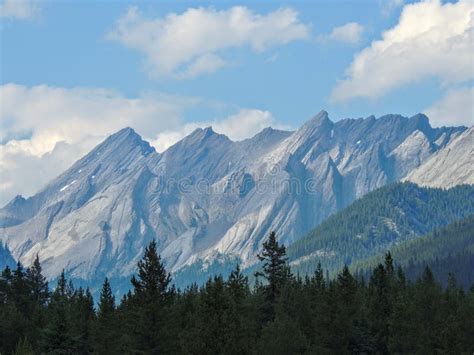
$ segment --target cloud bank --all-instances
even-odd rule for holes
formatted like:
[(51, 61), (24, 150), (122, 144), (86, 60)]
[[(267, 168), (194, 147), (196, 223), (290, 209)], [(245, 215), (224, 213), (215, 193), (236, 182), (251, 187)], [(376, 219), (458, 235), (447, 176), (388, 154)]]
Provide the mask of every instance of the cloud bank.
[(360, 42), (362, 38), (362, 35), (364, 31), (364, 27), (358, 23), (354, 22), (352, 22), (333, 28), (330, 34), (326, 35), (319, 36), (318, 40), (322, 42), (331, 41), (346, 43), (351, 44), (356, 44)]
[(0, 5), (0, 18), (14, 19), (21, 20), (27, 20), (32, 19), (38, 16), (40, 12), (40, 10), (38, 2), (33, 0), (4, 0)]
[(161, 93), (147, 93), (135, 98), (128, 98), (115, 91), (98, 88), (65, 88), (42, 85), (30, 87), (14, 84), (0, 85), (0, 100), (2, 104), (0, 108), (0, 206), (4, 204), (17, 194), (29, 196), (37, 191), (81, 157), (107, 136), (126, 126), (132, 127), (147, 140), (154, 144), (158, 151), (162, 151), (196, 128), (212, 125), (217, 132), (226, 134), (232, 139), (242, 139), (252, 136), (263, 128), (271, 125), (279, 128), (278, 123), (269, 112), (253, 109), (242, 109), (232, 116), (200, 122), (188, 123), (184, 120), (185, 112), (199, 105), (213, 105), (200, 98), (172, 96)]
[(337, 85), (332, 92), (331, 98), (334, 102), (343, 101), (355, 98), (375, 98), (381, 96), (398, 87), (432, 77), (438, 78), (444, 85), (456, 84), (466, 82), (474, 78), (474, 71), (472, 51), (474, 40), (474, 2), (470, 0), (461, 0), (456, 3), (442, 3), (438, 0), (429, 0), (422, 2), (411, 4), (404, 7), (397, 25), (382, 34), (382, 39), (374, 42), (355, 56), (352, 63), (346, 72), (347, 77)]
[(470, 126), (474, 125), (474, 87), (463, 87), (449, 90), (440, 100), (424, 111), (429, 118), (432, 125), (437, 126), (453, 125), (451, 126), (461, 125)]
[(226, 10), (217, 10), (211, 7), (207, 8), (190, 8), (181, 14), (173, 13), (157, 18), (148, 18), (141, 14), (137, 7), (130, 7), (124, 15), (119, 18), (114, 29), (107, 35), (108, 39), (115, 40), (127, 47), (141, 52), (145, 57), (146, 66), (153, 77), (191, 78), (204, 74), (212, 73), (229, 64), (223, 51), (234, 48), (247, 47), (258, 53), (297, 40), (309, 38), (310, 26), (301, 22), (296, 11), (290, 8), (282, 8), (264, 15), (258, 14), (243, 6), (236, 6)]

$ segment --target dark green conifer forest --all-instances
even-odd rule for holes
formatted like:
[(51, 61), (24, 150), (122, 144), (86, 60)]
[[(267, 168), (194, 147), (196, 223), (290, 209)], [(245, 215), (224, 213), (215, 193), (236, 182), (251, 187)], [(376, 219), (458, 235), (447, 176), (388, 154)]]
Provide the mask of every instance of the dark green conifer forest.
[(19, 263), (15, 270), (5, 267), (0, 280), (0, 354), (273, 354), (382, 353), (472, 353), (474, 349), (474, 286), (467, 291), (458, 285), (452, 274), (445, 289), (436, 280), (427, 266), (414, 282), (408, 280), (402, 268), (397, 267), (389, 252), (384, 261), (376, 266), (366, 279), (354, 276), (347, 267), (343, 267), (335, 279), (329, 279), (320, 263), (313, 274), (302, 278), (292, 273), (287, 261), (285, 247), (280, 245), (272, 232), (258, 257), (263, 267), (256, 274), (256, 284), (251, 286), (237, 265), (226, 280), (219, 275), (209, 279), (204, 286), (191, 285), (184, 290), (175, 289), (157, 251), (155, 242), (150, 243), (137, 267), (137, 274), (131, 279), (132, 290), (120, 300), (116, 300), (108, 279), (104, 280), (100, 298), (96, 305), (88, 289), (75, 288), (63, 273), (52, 291), (41, 273), (41, 265), (38, 259), (26, 270)]
[[(345, 265), (350, 266), (365, 259), (374, 257), (400, 245), (410, 246), (410, 242), (460, 220), (474, 215), (474, 187), (469, 185), (460, 185), (450, 189), (442, 189), (422, 187), (412, 183), (405, 182), (388, 185), (370, 192), (347, 207), (331, 216), (304, 237), (289, 245), (287, 254), (293, 270), (304, 274), (313, 272), (320, 261), (333, 276)], [(436, 245), (430, 246), (424, 254), (422, 261), (426, 261), (428, 252), (433, 257), (445, 244), (452, 243), (446, 250), (461, 247), (461, 243), (451, 242), (449, 236), (437, 239)], [(472, 243), (473, 238), (464, 238), (463, 244)], [(415, 252), (410, 255), (416, 261), (419, 253)], [(472, 229), (463, 233), (472, 236)], [(428, 243), (433, 239), (428, 236)]]

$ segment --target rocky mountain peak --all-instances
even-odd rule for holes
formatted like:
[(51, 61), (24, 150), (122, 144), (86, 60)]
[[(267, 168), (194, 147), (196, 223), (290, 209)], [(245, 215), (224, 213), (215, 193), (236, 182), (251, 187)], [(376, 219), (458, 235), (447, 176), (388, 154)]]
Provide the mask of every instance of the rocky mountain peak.
[[(160, 155), (132, 129), (127, 127), (112, 135), (38, 193), (27, 199), (18, 197), (6, 208), (0, 210), (0, 239), (11, 247), (12, 255), (27, 265), (38, 253), (45, 262), (44, 269), (48, 277), (56, 277), (63, 268), (73, 277), (85, 279), (97, 276), (101, 283), (104, 275), (128, 278), (148, 241), (154, 238), (159, 241), (160, 252), (170, 269), (176, 271), (199, 260), (212, 259), (216, 253), (238, 256), (246, 267), (251, 265), (263, 239), (272, 229), (287, 242), (296, 240), (331, 214), (369, 191), (393, 181), (431, 160), (453, 162), (456, 170), (452, 172), (444, 165), (431, 164), (428, 170), (436, 170), (436, 176), (446, 169), (443, 181), (452, 181), (454, 176), (468, 176), (461, 182), (472, 181), (472, 130), (461, 135), (463, 128), (431, 128), (425, 115), (420, 114), (409, 118), (398, 115), (331, 121), (326, 111), (321, 111), (294, 133), (267, 128), (251, 138), (236, 142), (210, 128), (197, 129)], [(301, 189), (309, 179), (316, 182), (310, 188)], [(445, 147), (434, 143), (438, 136), (446, 143)], [(431, 176), (419, 173), (416, 178), (425, 181)], [(272, 193), (262, 193), (267, 186)]]
[(215, 132), (211, 126), (203, 128), (198, 128), (196, 129), (176, 144), (177, 145), (182, 145), (186, 146), (200, 144), (204, 142), (213, 141), (213, 140), (230, 141), (230, 140), (226, 135)]
[(285, 151), (292, 154), (301, 155), (305, 155), (310, 148), (318, 141), (325, 137), (329, 137), (334, 126), (334, 123), (330, 120), (327, 111), (322, 110), (307, 122), (287, 139), (287, 144)]
[(126, 127), (108, 137), (104, 142), (97, 147), (103, 150), (113, 149), (117, 148), (124, 149), (139, 147), (141, 151), (145, 156), (156, 151), (147, 141), (143, 140), (141, 136), (133, 129), (129, 127)]
[(261, 131), (254, 136), (243, 141), (243, 142), (248, 141), (253, 141), (256, 143), (264, 141), (273, 140), (280, 140), (286, 138), (291, 135), (292, 132), (288, 131), (275, 129), (271, 127), (266, 127)]
[(323, 110), (322, 110), (314, 116), (303, 125), (303, 127), (316, 127), (321, 126), (325, 124), (331, 123), (333, 122), (329, 119), (329, 115), (327, 111)]

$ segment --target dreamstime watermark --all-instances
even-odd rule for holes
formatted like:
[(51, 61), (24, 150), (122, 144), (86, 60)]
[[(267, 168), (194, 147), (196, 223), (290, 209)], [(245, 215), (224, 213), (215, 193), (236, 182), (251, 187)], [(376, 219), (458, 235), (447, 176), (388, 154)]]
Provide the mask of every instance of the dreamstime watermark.
[(183, 195), (187, 194), (191, 195), (236, 194), (241, 196), (245, 196), (250, 192), (259, 195), (284, 194), (288, 195), (315, 194), (320, 193), (320, 180), (313, 177), (296, 178), (289, 175), (279, 164), (275, 164), (270, 168), (256, 176), (258, 174), (251, 174), (242, 170), (236, 171), (220, 179), (212, 179), (193, 176), (166, 178), (159, 174), (151, 187), (154, 192), (165, 194), (169, 194), (178, 193)]

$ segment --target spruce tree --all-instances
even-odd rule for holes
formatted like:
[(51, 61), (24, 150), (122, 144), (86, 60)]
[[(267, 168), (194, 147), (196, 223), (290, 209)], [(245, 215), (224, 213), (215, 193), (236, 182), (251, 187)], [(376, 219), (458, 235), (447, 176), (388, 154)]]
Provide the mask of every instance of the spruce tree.
[(97, 318), (95, 322), (94, 333), (94, 351), (100, 354), (108, 354), (117, 353), (117, 340), (118, 336), (116, 326), (117, 319), (116, 315), (115, 298), (113, 295), (111, 287), (107, 277), (105, 278), (100, 296), (98, 307)]
[(398, 267), (395, 285), (397, 291), (394, 298), (392, 312), (389, 322), (390, 333), (388, 343), (388, 348), (391, 353), (412, 353), (415, 351), (416, 335), (416, 329), (417, 325), (414, 317), (415, 317), (412, 300), (413, 298), (413, 288), (407, 281), (404, 272), (401, 267)]
[(274, 308), (280, 291), (287, 281), (291, 279), (292, 277), (289, 266), (287, 263), (286, 252), (285, 246), (278, 243), (275, 232), (271, 232), (268, 239), (263, 244), (263, 248), (261, 253), (257, 255), (258, 259), (264, 264), (262, 266), (263, 272), (256, 272), (254, 276), (258, 277), (262, 276), (268, 284), (264, 286), (266, 302), (264, 306), (264, 320), (272, 320), (274, 316)]
[(138, 263), (138, 277), (133, 276), (131, 282), (134, 288), (133, 297), (133, 309), (136, 323), (135, 332), (135, 344), (137, 350), (154, 353), (161, 352), (168, 339), (164, 339), (163, 335), (166, 331), (166, 307), (172, 294), (169, 286), (171, 281), (171, 275), (166, 270), (157, 251), (157, 245), (154, 239), (146, 248), (143, 258)]
[(201, 297), (199, 311), (199, 337), (202, 348), (197, 350), (198, 353), (209, 353), (214, 354), (221, 353), (229, 353), (229, 346), (232, 340), (230, 334), (231, 327), (230, 310), (230, 299), (225, 291), (225, 284), (221, 275), (209, 279), (201, 292)]
[(199, 328), (202, 320), (200, 316), (200, 290), (196, 283), (193, 283), (185, 289), (182, 295), (178, 295), (177, 303), (175, 303), (178, 313), (177, 317), (180, 322), (178, 336), (181, 350), (180, 353), (190, 353), (194, 350), (202, 347), (202, 343), (199, 337)]
[(12, 272), (9, 266), (7, 265), (4, 270), (3, 269), (1, 274), (0, 281), (0, 304), (6, 304), (9, 299), (10, 297), (11, 299), (11, 288)]
[(17, 268), (13, 272), (11, 282), (11, 290), (13, 297), (14, 302), (16, 307), (21, 314), (26, 318), (29, 314), (29, 309), (31, 305), (29, 297), (29, 290), (28, 285), (26, 279), (26, 275), (25, 270), (20, 262), (17, 262)]
[(421, 277), (418, 281), (416, 285), (414, 297), (416, 318), (418, 334), (417, 343), (419, 352), (427, 353), (431, 353), (438, 349), (442, 340), (441, 331), (441, 318), (440, 307), (442, 291), (440, 285), (435, 281), (434, 276), (430, 268), (427, 265)]
[(37, 255), (32, 265), (28, 268), (27, 268), (25, 277), (27, 286), (29, 290), (30, 306), (30, 320), (31, 326), (28, 333), (28, 341), (37, 349), (41, 335), (41, 331), (46, 325), (46, 306), (50, 297), (47, 279), (42, 274), (42, 269), (38, 255)]
[(371, 326), (371, 331), (375, 338), (375, 343), (376, 351), (380, 353), (388, 353), (389, 325), (389, 321), (392, 311), (390, 279), (390, 273), (393, 274), (393, 268), (390, 268), (391, 263), (388, 263), (389, 267), (387, 268), (380, 264), (374, 270), (370, 279), (369, 288), (369, 305), (368, 309)]
[(33, 348), (29, 341), (28, 342), (27, 338), (22, 338), (17, 345), (13, 354), (14, 355), (34, 355), (35, 353)]
[(72, 339), (72, 348), (74, 353), (83, 354), (91, 353), (92, 348), (92, 338), (91, 334), (93, 321), (95, 317), (92, 297), (89, 289), (84, 290), (81, 286), (78, 288), (69, 299), (68, 315), (69, 333)]
[(256, 324), (255, 311), (249, 302), (250, 294), (250, 290), (247, 277), (242, 274), (238, 264), (230, 274), (228, 279), (225, 284), (227, 293), (229, 294), (229, 308), (228, 315), (229, 329), (228, 340), (229, 348), (233, 349), (232, 353), (250, 353), (251, 349), (251, 343), (253, 342), (256, 331)]
[(112, 315), (115, 311), (115, 298), (113, 295), (111, 287), (107, 277), (106, 277), (103, 284), (102, 289), (100, 296), (100, 300), (98, 306), (98, 313), (97, 315), (99, 319), (101, 318), (105, 319)]
[(472, 335), (472, 329), (474, 329), (474, 283), (468, 291), (464, 298), (461, 306), (458, 313), (461, 326), (460, 338), (461, 340), (461, 346), (464, 352), (474, 353), (474, 338)]
[(48, 302), (49, 298), (49, 294), (48, 283), (46, 279), (42, 274), (42, 268), (39, 259), (38, 255), (37, 255), (32, 265), (27, 269), (26, 274), (26, 281), (30, 290), (31, 297), (36, 304), (42, 306)]
[(57, 354), (65, 354), (73, 352), (74, 340), (71, 335), (71, 327), (68, 321), (68, 316), (70, 308), (71, 299), (67, 284), (64, 269), (59, 278), (55, 289), (51, 297), (51, 302), (48, 307), (47, 318), (48, 323), (43, 332), (41, 342), (42, 351), (46, 353)]
[(248, 294), (249, 290), (248, 282), (248, 278), (242, 274), (241, 270), (239, 265), (236, 265), (235, 269), (231, 272), (227, 281), (226, 286), (232, 297), (235, 302), (240, 304), (245, 298)]
[(448, 278), (448, 285), (444, 293), (444, 310), (443, 314), (444, 324), (442, 333), (443, 341), (443, 348), (456, 353), (461, 353), (468, 349), (463, 349), (461, 345), (462, 343), (462, 325), (461, 318), (459, 313), (461, 304), (462, 304), (464, 296), (462, 289), (458, 286), (456, 278), (453, 274), (449, 273)]
[(134, 288), (134, 294), (142, 298), (157, 299), (162, 302), (164, 301), (169, 294), (169, 285), (171, 281), (171, 277), (169, 273), (167, 273), (160, 257), (157, 252), (157, 245), (154, 239), (146, 248), (143, 258), (138, 263), (138, 278), (132, 277), (131, 281)]
[(306, 287), (306, 291), (308, 295), (307, 299), (309, 304), (312, 323), (312, 332), (308, 337), (312, 342), (314, 352), (320, 352), (324, 344), (328, 343), (327, 331), (330, 321), (331, 316), (329, 310), (327, 296), (327, 282), (320, 262), (318, 262), (314, 275), (310, 279)]
[(335, 315), (331, 321), (328, 332), (330, 333), (329, 345), (334, 352), (347, 352), (353, 341), (353, 325), (356, 318), (359, 305), (357, 297), (358, 287), (357, 283), (346, 265), (338, 275), (336, 280), (330, 284), (328, 292), (328, 301), (330, 309), (329, 312)]

